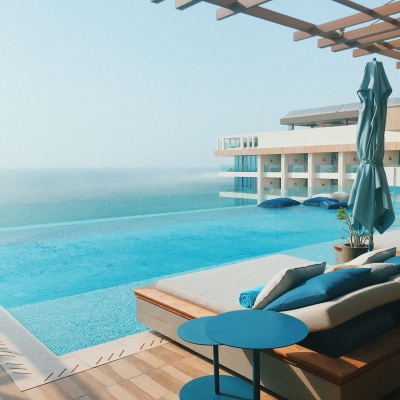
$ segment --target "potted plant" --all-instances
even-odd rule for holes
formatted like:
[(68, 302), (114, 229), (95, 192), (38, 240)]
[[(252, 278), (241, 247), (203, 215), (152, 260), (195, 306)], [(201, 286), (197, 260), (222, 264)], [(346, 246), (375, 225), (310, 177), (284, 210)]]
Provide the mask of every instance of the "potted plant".
[(341, 220), (344, 224), (343, 231), (347, 233), (347, 237), (343, 236), (340, 238), (348, 241), (342, 245), (342, 262), (346, 262), (351, 260), (368, 251), (368, 247), (367, 242), (370, 238), (370, 234), (366, 229), (360, 232), (355, 229), (352, 225), (351, 219), (351, 215), (347, 215), (346, 208), (342, 207), (338, 209), (337, 218), (340, 222)]

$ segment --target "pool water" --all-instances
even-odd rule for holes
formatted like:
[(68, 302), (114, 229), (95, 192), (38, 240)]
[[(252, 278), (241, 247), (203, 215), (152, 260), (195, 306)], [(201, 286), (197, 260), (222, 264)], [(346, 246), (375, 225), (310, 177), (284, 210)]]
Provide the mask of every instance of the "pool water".
[(336, 219), (336, 211), (313, 207), (300, 206), (283, 209), (267, 209), (254, 206), (96, 221), (20, 228), (0, 229), (0, 304), (4, 307), (52, 350), (59, 355), (142, 331), (146, 328), (135, 320), (135, 301), (132, 288), (150, 284), (162, 277), (179, 274), (279, 252), (319, 261), (334, 262), (334, 253), (331, 244), (338, 241), (342, 235), (341, 224)]

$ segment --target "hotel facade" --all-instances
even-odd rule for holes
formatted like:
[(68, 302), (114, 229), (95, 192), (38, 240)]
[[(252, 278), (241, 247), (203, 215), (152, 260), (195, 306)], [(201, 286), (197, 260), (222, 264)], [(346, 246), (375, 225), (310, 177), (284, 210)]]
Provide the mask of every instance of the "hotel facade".
[[(285, 131), (225, 136), (217, 138), (217, 150), (213, 153), (218, 157), (229, 157), (231, 164), (221, 165), (220, 176), (232, 178), (232, 184), (221, 188), (220, 196), (235, 198), (241, 204), (253, 204), (256, 200), (258, 204), (267, 199), (277, 197), (288, 197), (304, 199), (319, 193), (342, 191), (349, 193), (356, 174), (359, 163), (356, 150), (356, 130), (360, 104), (356, 103), (315, 109), (301, 110), (289, 112), (280, 122), (289, 128)], [(385, 136), (385, 145), (384, 166), (390, 187), (400, 187), (400, 98), (388, 100), (388, 107)]]

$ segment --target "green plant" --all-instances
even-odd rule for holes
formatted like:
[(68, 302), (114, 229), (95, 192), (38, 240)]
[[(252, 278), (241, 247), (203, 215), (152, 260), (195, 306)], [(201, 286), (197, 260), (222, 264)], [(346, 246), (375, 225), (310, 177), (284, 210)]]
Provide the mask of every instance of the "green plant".
[(362, 247), (366, 246), (366, 241), (371, 239), (371, 235), (366, 229), (360, 232), (355, 229), (352, 225), (351, 218), (351, 214), (347, 215), (346, 208), (342, 207), (338, 209), (337, 218), (338, 220), (343, 222), (346, 227), (341, 229), (347, 233), (348, 237), (342, 236), (341, 239), (348, 240), (350, 247)]

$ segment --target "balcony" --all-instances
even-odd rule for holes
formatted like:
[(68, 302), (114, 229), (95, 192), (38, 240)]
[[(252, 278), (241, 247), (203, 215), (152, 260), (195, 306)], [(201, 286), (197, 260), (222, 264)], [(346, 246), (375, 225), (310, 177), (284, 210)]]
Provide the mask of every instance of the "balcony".
[(281, 172), (281, 165), (264, 165), (264, 172)]
[(224, 165), (220, 166), (220, 172), (257, 172), (257, 167), (255, 166), (237, 166), (227, 165)]
[(337, 165), (316, 165), (315, 168), (315, 172), (318, 173), (336, 173), (338, 172), (338, 168)]
[(240, 193), (257, 194), (257, 189), (255, 188), (240, 187), (232, 185), (221, 185), (220, 188), (220, 192), (229, 192)]
[(293, 165), (288, 165), (288, 172), (290, 173), (297, 172), (301, 173), (308, 172), (308, 167), (307, 165), (295, 164)]
[(357, 173), (357, 172), (359, 165), (360, 164), (351, 165), (353, 164), (349, 164), (347, 165), (346, 166), (346, 173)]

